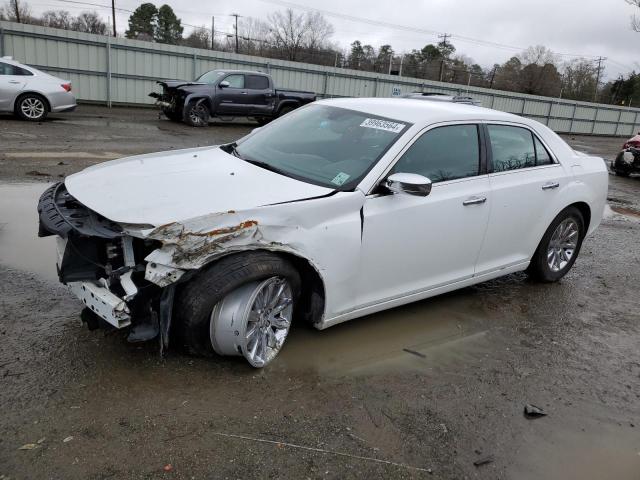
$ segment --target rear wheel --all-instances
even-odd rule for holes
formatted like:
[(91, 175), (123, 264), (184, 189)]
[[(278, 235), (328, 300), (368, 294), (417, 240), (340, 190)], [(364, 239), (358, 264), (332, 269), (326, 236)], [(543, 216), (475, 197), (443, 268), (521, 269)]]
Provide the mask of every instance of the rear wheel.
[(209, 119), (210, 117), (210, 113), (207, 107), (204, 103), (197, 100), (194, 100), (189, 103), (187, 107), (187, 111), (185, 120), (187, 124), (196, 127), (203, 127), (208, 126)]
[(272, 362), (281, 349), (290, 329), (294, 307), (300, 291), (300, 276), (290, 263), (277, 255), (267, 252), (248, 252), (226, 257), (202, 272), (184, 287), (176, 301), (177, 328), (183, 344), (189, 352), (201, 355), (210, 355), (214, 353), (222, 355), (243, 356), (253, 367), (260, 368)]
[(584, 221), (581, 212), (575, 207), (568, 207), (557, 216), (546, 231), (531, 261), (528, 272), (534, 279), (544, 282), (554, 282), (560, 280), (570, 269), (578, 256), (585, 233)]
[(291, 105), (284, 105), (278, 112), (278, 117), (281, 117), (294, 110), (295, 110), (295, 107)]
[(45, 119), (48, 113), (48, 108), (46, 100), (42, 96), (35, 94), (27, 94), (18, 98), (15, 107), (15, 112), (18, 117), (24, 120), (31, 121), (41, 121)]

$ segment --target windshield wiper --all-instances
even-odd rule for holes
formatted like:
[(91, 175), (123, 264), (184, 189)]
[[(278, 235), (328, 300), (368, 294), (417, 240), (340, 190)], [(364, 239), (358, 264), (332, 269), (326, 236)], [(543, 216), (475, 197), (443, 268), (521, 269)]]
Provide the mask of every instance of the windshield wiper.
[(266, 162), (257, 160), (249, 159), (242, 156), (237, 150), (237, 144), (238, 143), (235, 142), (219, 147), (224, 151), (237, 157), (247, 162), (270, 171), (286, 176), (290, 178), (293, 178), (289, 173), (284, 170), (278, 168)]
[(257, 166), (276, 173), (292, 178), (290, 174), (284, 170), (278, 168), (266, 162), (250, 159), (239, 157), (247, 162)]

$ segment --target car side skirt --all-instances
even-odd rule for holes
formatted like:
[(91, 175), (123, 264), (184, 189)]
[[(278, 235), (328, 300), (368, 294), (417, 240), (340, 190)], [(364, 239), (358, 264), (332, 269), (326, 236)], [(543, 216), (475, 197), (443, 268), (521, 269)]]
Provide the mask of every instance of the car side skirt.
[(332, 318), (323, 320), (322, 322), (315, 325), (317, 329), (322, 330), (341, 323), (357, 318), (432, 297), (463, 288), (516, 272), (525, 270), (531, 262), (527, 261), (477, 276), (472, 277), (451, 283), (434, 287), (427, 290), (412, 293), (404, 296), (386, 300), (381, 302), (338, 315)]

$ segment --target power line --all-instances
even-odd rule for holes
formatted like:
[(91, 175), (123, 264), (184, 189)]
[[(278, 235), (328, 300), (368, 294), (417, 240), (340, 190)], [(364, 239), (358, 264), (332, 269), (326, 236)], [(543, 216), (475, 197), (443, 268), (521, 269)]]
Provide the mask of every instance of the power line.
[[(309, 11), (314, 11), (329, 16), (355, 22), (384, 27), (392, 29), (418, 33), (422, 34), (439, 35), (443, 33), (428, 29), (403, 25), (394, 23), (349, 15), (307, 6), (284, 0), (260, 0), (262, 2)], [(524, 47), (511, 45), (488, 41), (451, 33), (450, 37), (462, 42), (466, 42), (478, 45), (511, 50), (514, 51), (522, 51), (527, 49)], [(566, 53), (556, 53), (556, 55), (564, 57), (587, 58), (594, 58), (597, 56), (589, 55)]]

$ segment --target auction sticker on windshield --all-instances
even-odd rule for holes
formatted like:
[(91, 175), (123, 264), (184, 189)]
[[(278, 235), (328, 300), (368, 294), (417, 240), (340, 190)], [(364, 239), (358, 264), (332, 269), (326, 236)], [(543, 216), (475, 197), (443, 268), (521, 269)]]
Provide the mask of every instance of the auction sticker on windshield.
[(344, 184), (350, 176), (350, 175), (343, 172), (340, 172), (330, 181), (334, 184), (340, 186)]
[(395, 133), (400, 133), (406, 125), (405, 124), (371, 118), (367, 118), (359, 125), (362, 127), (388, 131)]

